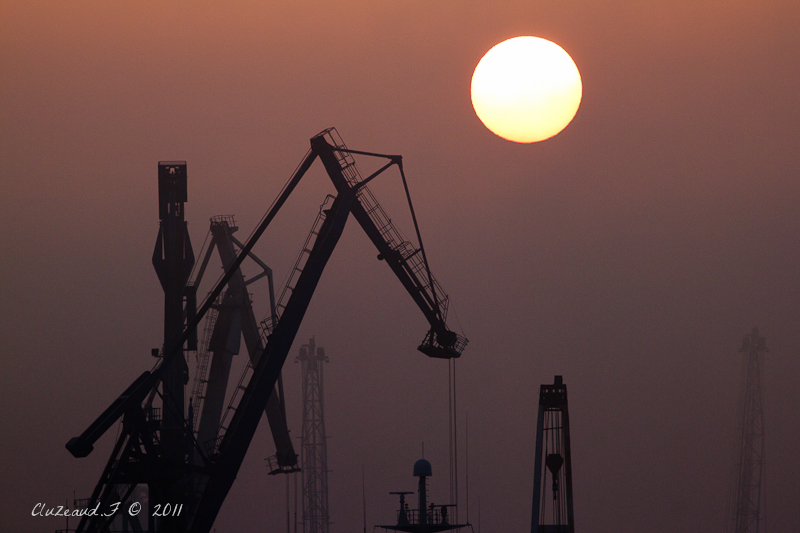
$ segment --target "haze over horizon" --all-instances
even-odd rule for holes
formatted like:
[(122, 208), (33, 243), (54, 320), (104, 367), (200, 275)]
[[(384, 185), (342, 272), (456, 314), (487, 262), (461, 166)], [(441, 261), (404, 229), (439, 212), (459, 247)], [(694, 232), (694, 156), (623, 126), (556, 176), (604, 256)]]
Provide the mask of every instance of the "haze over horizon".
[[(800, 357), (800, 101), (800, 3), (784, 0), (761, 2), (507, 1), (499, 2), (256, 2), (0, 0), (0, 274), (4, 304), (0, 309), (0, 423), (7, 435), (0, 442), (0, 513), (4, 531), (24, 533), (64, 528), (64, 519), (30, 517), (33, 506), (89, 496), (109, 456), (116, 428), (111, 428), (87, 459), (74, 459), (65, 448), (153, 361), (149, 350), (162, 344), (163, 294), (150, 261), (158, 229), (157, 161), (188, 161), (187, 219), (195, 253), (201, 249), (211, 215), (235, 214), (241, 241), (251, 232), (307, 150), (309, 137), (334, 125), (352, 149), (401, 155), (431, 268), (451, 296), (452, 314), (471, 342), (457, 365), (461, 480), (463, 484), (464, 422), (469, 416), (469, 519), (487, 533), (529, 531), (538, 386), (562, 374), (569, 391), (576, 524), (579, 531), (722, 531), (732, 457), (743, 336), (756, 325), (767, 340), (765, 375), (767, 528), (792, 532), (800, 521)], [(331, 533), (362, 531), (361, 472), (366, 476), (368, 526), (392, 522), (396, 501), (389, 491), (416, 490), (411, 470), (423, 443), (433, 469), (430, 491), (437, 504), (448, 499), (447, 365), (415, 351), (427, 328), (421, 314), (352, 219), (324, 274), (284, 369), (290, 428), (299, 437), (301, 398), (297, 350), (312, 334), (327, 354), (325, 401), (329, 442)], [(470, 104), (470, 80), (476, 64), (491, 46), (517, 35), (536, 35), (556, 42), (570, 54), (581, 72), (584, 98), (572, 123), (552, 139), (527, 146), (504, 141), (484, 128)], [(275, 451), (263, 420), (215, 527), (218, 532), (284, 531), (285, 480), (267, 475), (265, 459)], [(256, 254), (272, 267), (281, 285), (331, 185), (317, 165), (256, 248)], [(400, 180), (393, 174), (370, 187), (406, 235), (412, 234)], [(265, 310), (265, 288), (253, 285), (259, 319)], [(467, 513), (462, 483), (459, 516)]]

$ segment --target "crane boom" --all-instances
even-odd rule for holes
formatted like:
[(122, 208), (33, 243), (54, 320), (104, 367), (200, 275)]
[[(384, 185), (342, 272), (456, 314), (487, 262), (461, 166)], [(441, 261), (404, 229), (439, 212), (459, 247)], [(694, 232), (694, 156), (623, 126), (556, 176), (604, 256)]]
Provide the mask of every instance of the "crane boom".
[(419, 349), (433, 357), (458, 357), (466, 344), (466, 339), (447, 328), (432, 277), (426, 285), (419, 269), (408, 259), (408, 255), (416, 255), (416, 251), (403, 255), (405, 240), (399, 243), (387, 241), (388, 227), (379, 228), (364, 205), (367, 198), (374, 213), (380, 207), (371, 195), (367, 196), (364, 182), (352, 178), (358, 174), (345, 175), (348, 168), (355, 172), (354, 163), (348, 162), (344, 147), (328, 142), (334, 130), (327, 130), (311, 139), (311, 154), (320, 158), (338, 194), (326, 216), (292, 294), (273, 332), (270, 336), (262, 358), (254, 368), (253, 374), (236, 412), (219, 448), (218, 460), (214, 466), (190, 529), (196, 533), (205, 533), (209, 531), (237, 474), (256, 429), (259, 416), (267, 399), (267, 392), (273, 389), (325, 266), (344, 229), (349, 214), (352, 213), (378, 250), (380, 258), (386, 261), (422, 311), (432, 327)]

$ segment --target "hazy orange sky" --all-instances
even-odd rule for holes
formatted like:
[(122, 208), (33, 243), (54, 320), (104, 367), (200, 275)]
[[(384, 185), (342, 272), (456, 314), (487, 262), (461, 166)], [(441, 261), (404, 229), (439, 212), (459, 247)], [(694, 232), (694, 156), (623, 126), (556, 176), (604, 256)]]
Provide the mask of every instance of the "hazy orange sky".
[[(319, 131), (335, 125), (351, 149), (402, 154), (431, 267), (450, 294), (458, 321), (471, 342), (457, 366), (463, 468), (464, 419), (469, 412), (470, 520), (487, 532), (524, 532), (529, 528), (538, 386), (561, 374), (570, 391), (576, 527), (583, 532), (721, 531), (729, 480), (742, 338), (756, 324), (768, 340), (765, 385), (768, 529), (793, 532), (800, 521), (800, 179), (800, 4), (795, 1), (355, 1), (0, 0), (0, 354), (0, 514), (5, 532), (53, 531), (65, 522), (29, 516), (34, 504), (90, 496), (113, 444), (113, 428), (87, 459), (73, 459), (63, 445), (86, 428), (152, 361), (149, 350), (162, 342), (162, 291), (150, 262), (158, 228), (157, 161), (186, 159), (189, 178), (187, 221), (196, 252), (201, 248), (211, 215), (236, 214), (242, 240), (260, 219)], [(312, 334), (331, 358), (326, 370), (332, 533), (361, 530), (361, 466), (366, 472), (368, 526), (393, 521), (395, 501), (387, 492), (414, 489), (411, 469), (422, 443), (433, 466), (433, 502), (447, 500), (447, 367), (414, 350), (426, 329), (422, 316), (352, 220), (327, 268), (284, 371), (293, 435), (300, 433), (300, 366), (289, 362)], [(559, 135), (538, 145), (509, 144), (486, 130), (472, 110), (469, 89), (473, 69), (484, 53), (502, 39), (531, 34), (557, 42), (572, 56), (582, 75), (583, 100), (574, 121)], [(217, 522), (217, 532), (284, 531), (284, 480), (267, 476), (263, 459), (275, 452), (263, 423)], [(330, 186), (317, 167), (255, 250), (283, 280)], [(410, 236), (397, 175), (376, 181), (373, 191)], [(460, 518), (467, 511), (463, 485)]]

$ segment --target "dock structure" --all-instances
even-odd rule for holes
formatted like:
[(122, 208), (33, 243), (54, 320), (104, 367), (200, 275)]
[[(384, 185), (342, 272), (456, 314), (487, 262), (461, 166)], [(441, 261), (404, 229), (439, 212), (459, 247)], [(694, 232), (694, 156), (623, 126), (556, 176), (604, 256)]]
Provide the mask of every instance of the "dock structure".
[(537, 424), (531, 533), (574, 533), (572, 474), (567, 396), (567, 389), (561, 376), (555, 376), (553, 384), (543, 384), (540, 388), (539, 404)]

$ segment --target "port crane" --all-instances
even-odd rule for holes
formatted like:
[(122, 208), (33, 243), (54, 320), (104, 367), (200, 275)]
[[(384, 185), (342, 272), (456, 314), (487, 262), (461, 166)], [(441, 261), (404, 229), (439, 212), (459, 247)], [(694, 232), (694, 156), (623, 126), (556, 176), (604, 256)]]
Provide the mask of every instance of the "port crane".
[[(246, 280), (240, 268), (235, 271), (224, 294), (210, 309), (206, 316), (205, 336), (198, 352), (198, 363), (192, 395), (192, 419), (196, 439), (200, 445), (213, 448), (216, 444), (220, 427), (230, 410), (225, 410), (225, 400), (233, 356), (240, 352), (241, 338), (244, 337), (246, 350), (249, 356), (249, 368), (256, 365), (264, 350), (264, 344), (254, 312), (247, 287), (262, 278), (267, 278), (270, 313), (266, 320), (276, 320), (276, 306), (272, 270), (251, 252), (250, 257), (263, 271)], [(298, 457), (293, 448), (287, 424), (282, 379), (279, 374), (278, 383), (264, 408), (276, 448), (276, 455), (270, 458), (270, 474), (298, 472)], [(211, 217), (210, 230), (211, 240), (196, 275), (187, 285), (194, 292), (201, 281), (214, 251), (218, 251), (223, 269), (227, 270), (236, 258), (236, 249), (244, 246), (234, 235), (238, 228), (232, 215)]]
[[(333, 127), (313, 136), (310, 149), (255, 231), (236, 255), (202, 305), (196, 308), (196, 289), (186, 284), (193, 260), (183, 217), (183, 203), (186, 199), (185, 163), (181, 183), (179, 164), (169, 167), (172, 174), (159, 181), (161, 228), (153, 260), (165, 291), (165, 341), (158, 365), (142, 374), (79, 436), (70, 440), (65, 447), (76, 457), (84, 457), (92, 451), (94, 443), (121, 418), (122, 427), (108, 463), (87, 505), (91, 506), (126, 501), (138, 484), (148, 484), (151, 507), (164, 504), (157, 519), (149, 513), (148, 531), (208, 533), (239, 470), (260, 419), (273, 396), (284, 363), (321, 276), (351, 213), (378, 251), (378, 259), (387, 263), (431, 325), (417, 349), (432, 358), (459, 358), (468, 340), (447, 326), (448, 297), (430, 271), (407, 186), (401, 156), (349, 150)], [(252, 374), (227, 426), (218, 428), (217, 438), (211, 449), (202, 447), (193, 434), (191, 406), (186, 417), (181, 390), (188, 379), (183, 347), (196, 345), (197, 326), (236, 275), (240, 266), (316, 159), (321, 161), (337, 192), (323, 207), (296, 263), (274, 313), (261, 324), (262, 352), (251, 366)], [(368, 183), (394, 165), (400, 171), (419, 245), (415, 247), (400, 234), (368, 188)], [(388, 160), (380, 169), (363, 179), (355, 165), (355, 155)], [(84, 516), (76, 531), (106, 531), (114, 517)], [(154, 397), (161, 396), (163, 415), (153, 405)], [(166, 513), (167, 503), (176, 506)]]

